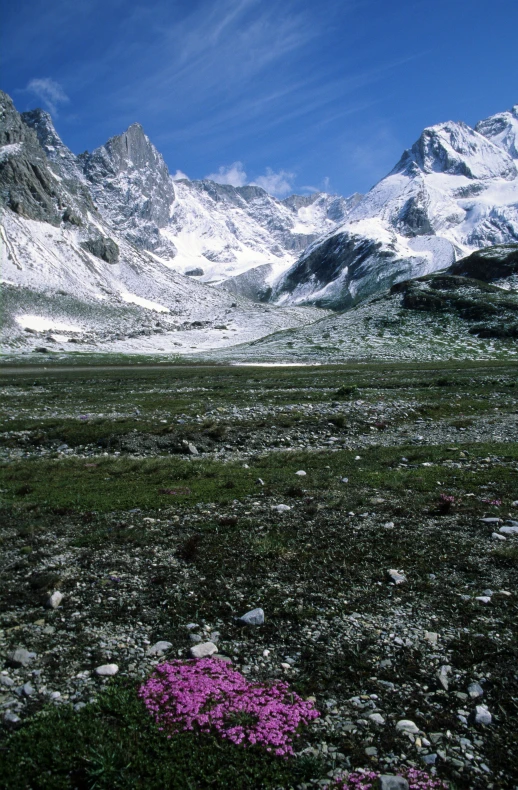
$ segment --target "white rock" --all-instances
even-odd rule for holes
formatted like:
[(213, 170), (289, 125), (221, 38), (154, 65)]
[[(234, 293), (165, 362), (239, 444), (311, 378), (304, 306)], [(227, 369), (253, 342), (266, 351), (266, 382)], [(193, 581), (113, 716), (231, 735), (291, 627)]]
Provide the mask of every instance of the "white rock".
[(215, 653), (217, 653), (218, 647), (212, 642), (206, 642), (199, 644), (195, 645), (190, 649), (190, 653), (193, 658), (203, 658), (212, 656)]
[(482, 603), (487, 604), (491, 601), (491, 597), (489, 596), (478, 596), (474, 598), (476, 599), (475, 600), (479, 601)]
[(238, 618), (241, 623), (248, 625), (262, 625), (264, 622), (264, 610), (261, 608), (255, 608), (242, 616)]
[(518, 526), (504, 526), (500, 527), (499, 532), (503, 534), (504, 535), (518, 535)]
[(486, 518), (481, 518), (480, 521), (486, 524), (495, 524), (502, 523), (502, 519), (501, 519), (497, 517), (484, 517)]
[(468, 687), (468, 693), (471, 698), (474, 699), (484, 696), (484, 691), (478, 682), (472, 682)]
[(438, 633), (434, 632), (425, 631), (424, 635), (424, 639), (430, 643), (431, 645), (436, 646), (438, 641)]
[(385, 724), (385, 720), (381, 714), (377, 713), (374, 713), (369, 715), (369, 720), (373, 723), (380, 726)]
[(405, 575), (399, 572), (395, 569), (388, 570), (388, 574), (391, 579), (395, 585), (400, 585), (407, 581)]
[(489, 725), (492, 721), (492, 716), (488, 709), (486, 705), (477, 705), (475, 713), (475, 722), (481, 724)]
[(283, 504), (279, 504), (279, 505), (272, 506), (272, 510), (274, 510), (278, 512), (279, 513), (286, 512), (291, 510), (291, 507)]
[(350, 481), (349, 480), (347, 477), (342, 477), (344, 478), (341, 478), (340, 482), (344, 484), (346, 484)]
[(407, 732), (412, 734), (416, 734), (419, 732), (419, 728), (417, 726), (413, 721), (409, 720), (399, 720), (396, 725), (396, 729), (401, 732)]
[(54, 591), (47, 601), (47, 607), (54, 609), (58, 608), (61, 603), (63, 599), (63, 594), (59, 591)]
[(306, 476), (307, 473), (305, 471), (301, 470), (300, 470), (295, 473), (295, 474), (300, 477), (302, 477)]
[(384, 528), (389, 529), (391, 529), (395, 527), (394, 522), (391, 521), (389, 522), (384, 523)]
[(118, 665), (114, 664), (105, 664), (107, 665), (102, 665), (96, 668), (95, 671), (98, 676), (113, 676), (117, 674), (119, 669)]
[(409, 786), (408, 781), (404, 777), (391, 775), (380, 775), (376, 787), (380, 790), (408, 790)]
[(502, 541), (506, 541), (506, 537), (504, 535), (494, 532), (493, 532), (491, 536), (493, 540)]
[(197, 449), (193, 444), (189, 443), (187, 446), (188, 453), (191, 455), (197, 455), (199, 454)]
[(172, 647), (172, 643), (165, 641), (159, 641), (153, 645), (148, 647), (146, 652), (148, 656), (158, 656), (162, 655), (166, 652)]

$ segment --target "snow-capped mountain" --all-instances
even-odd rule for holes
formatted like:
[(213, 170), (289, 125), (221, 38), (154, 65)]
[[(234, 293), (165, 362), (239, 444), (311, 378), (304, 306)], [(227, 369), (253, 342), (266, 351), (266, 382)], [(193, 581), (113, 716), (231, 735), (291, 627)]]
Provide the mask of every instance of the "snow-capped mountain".
[[(0, 91), (0, 209), (3, 352), (44, 347), (70, 350), (69, 342), (80, 343), (84, 350), (191, 352), (219, 345), (234, 344), (315, 319), (319, 311), (296, 308), (282, 309), (253, 303), (179, 274), (155, 254), (132, 243), (134, 231), (160, 221), (161, 194), (156, 181), (145, 179), (151, 168), (148, 150), (140, 150), (141, 131), (132, 127), (124, 137), (89, 157), (74, 157), (56, 136), (48, 116), (34, 112), (22, 119), (8, 96)], [(113, 201), (99, 191), (92, 196), (93, 173), (110, 172), (107, 182), (113, 185)], [(132, 223), (131, 206), (138, 185), (147, 190), (147, 200), (139, 203), (144, 222)], [(111, 206), (116, 206), (116, 221), (110, 218)], [(85, 161), (84, 171), (75, 170)], [(164, 190), (171, 184), (165, 177)]]
[[(192, 181), (187, 179), (173, 182), (163, 158), (137, 123), (92, 152), (74, 156), (59, 139), (49, 114), (40, 109), (22, 115), (25, 123), (34, 129), (55, 173), (69, 185), (71, 181), (87, 185), (103, 220), (138, 248), (150, 251), (165, 261), (174, 270), (197, 278), (203, 282), (219, 283), (260, 266), (254, 277), (271, 282), (294, 263), (298, 256), (308, 245), (343, 221), (360, 196), (355, 195), (348, 199), (321, 193), (303, 197), (295, 195), (280, 201), (258, 186), (233, 187), (208, 180)], [(230, 288), (235, 292), (240, 291), (239, 282)]]
[(518, 107), (480, 122), (474, 130), (464, 123), (447, 122), (425, 129), (417, 142), (405, 152), (393, 170), (364, 196), (350, 212), (342, 225), (311, 245), (274, 286), (272, 297), (279, 304), (316, 304), (337, 308), (347, 307), (364, 297), (395, 282), (429, 273), (448, 266), (457, 258), (481, 247), (518, 241)]

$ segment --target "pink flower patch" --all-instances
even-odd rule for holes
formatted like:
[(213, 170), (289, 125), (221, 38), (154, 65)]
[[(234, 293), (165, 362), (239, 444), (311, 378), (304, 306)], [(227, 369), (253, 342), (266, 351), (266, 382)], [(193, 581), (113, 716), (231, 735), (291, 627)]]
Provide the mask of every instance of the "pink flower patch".
[(196, 730), (203, 732), (214, 732), (236, 744), (247, 746), (256, 744), (281, 757), (293, 754), (292, 742), (300, 725), (306, 724), (320, 715), (312, 703), (291, 692), (287, 683), (279, 682), (269, 685), (250, 682), (227, 662), (207, 658), (194, 661), (175, 660), (158, 665), (154, 673), (140, 688), (139, 695), (160, 728), (171, 735), (181, 731)]
[[(378, 772), (370, 771), (364, 772), (351, 772), (347, 777), (339, 778), (333, 786), (333, 790), (373, 790), (377, 785), (377, 781), (380, 775)], [(409, 768), (398, 774), (405, 777), (409, 784), (409, 790), (448, 790), (448, 785), (444, 782), (436, 777), (432, 777), (425, 772), (413, 768)]]

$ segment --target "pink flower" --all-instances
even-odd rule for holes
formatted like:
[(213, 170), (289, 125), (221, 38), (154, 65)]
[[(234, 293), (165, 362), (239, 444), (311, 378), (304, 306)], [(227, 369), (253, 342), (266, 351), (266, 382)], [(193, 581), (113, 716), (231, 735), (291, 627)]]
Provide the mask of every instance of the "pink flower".
[(288, 683), (280, 682), (269, 685), (249, 682), (245, 677), (226, 662), (207, 658), (186, 662), (179, 660), (164, 663), (157, 666), (155, 672), (140, 688), (139, 695), (161, 730), (165, 730), (170, 735), (184, 730), (213, 731), (236, 744), (248, 745), (257, 744), (278, 755), (286, 756), (293, 753), (292, 741), (300, 725), (308, 723), (320, 715), (312, 703), (289, 691)]
[[(338, 778), (333, 786), (333, 790), (373, 790), (380, 775), (379, 772), (369, 771), (363, 772), (352, 772), (342, 778)], [(404, 776), (408, 780), (410, 790), (447, 790), (448, 786), (445, 782), (422, 771), (412, 768), (401, 770), (400, 776)]]

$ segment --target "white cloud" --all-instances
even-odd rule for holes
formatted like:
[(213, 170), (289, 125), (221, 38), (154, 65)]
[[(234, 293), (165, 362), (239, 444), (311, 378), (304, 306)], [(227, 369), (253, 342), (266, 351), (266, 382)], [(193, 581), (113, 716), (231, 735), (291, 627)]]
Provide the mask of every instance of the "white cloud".
[(37, 78), (31, 80), (27, 85), (26, 90), (36, 95), (43, 103), (48, 111), (53, 115), (57, 115), (57, 110), (58, 104), (67, 103), (70, 101), (68, 97), (60, 84), (51, 78)]
[(190, 180), (188, 176), (183, 172), (181, 170), (177, 169), (176, 173), (172, 176), (172, 181), (177, 181), (187, 179), (185, 180)]
[(271, 194), (278, 197), (286, 195), (292, 191), (292, 184), (296, 174), (283, 170), (281, 170), (277, 173), (268, 167), (265, 175), (257, 177), (253, 183), (261, 187)]
[(236, 187), (247, 185), (247, 175), (244, 170), (243, 165), (240, 161), (237, 161), (228, 166), (220, 166), (218, 172), (207, 175), (206, 178), (217, 183), (230, 185)]

